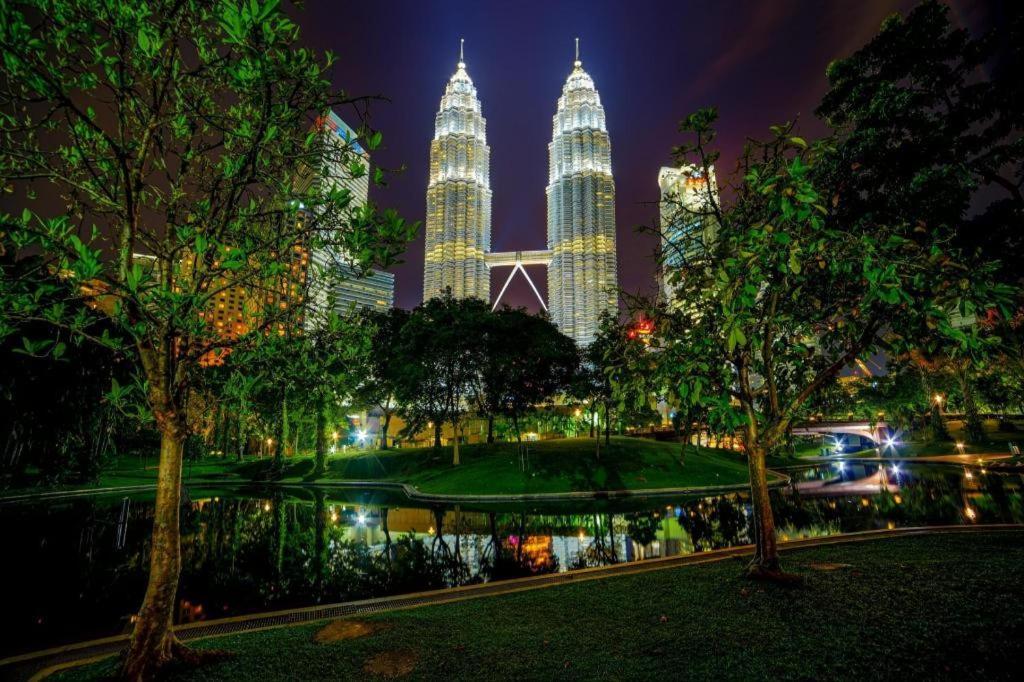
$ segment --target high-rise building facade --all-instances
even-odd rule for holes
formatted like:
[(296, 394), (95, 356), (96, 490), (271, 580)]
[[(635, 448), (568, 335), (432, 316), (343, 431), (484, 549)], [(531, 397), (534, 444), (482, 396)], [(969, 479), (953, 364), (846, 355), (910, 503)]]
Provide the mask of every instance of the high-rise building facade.
[(445, 89), (435, 121), (435, 132), (430, 149), (430, 170), (427, 198), (424, 267), (424, 301), (440, 296), (448, 289), (457, 298), (473, 297), (488, 300), (490, 296), (490, 278), (485, 256), (490, 249), (491, 211), (491, 191), (489, 181), (489, 148), (486, 142), (486, 126), (476, 88), (469, 76), (460, 49), (460, 60)]
[(711, 213), (711, 201), (718, 202), (718, 189), (713, 165), (706, 174), (703, 168), (688, 163), (678, 168), (664, 167), (659, 170), (661, 247), (662, 253), (659, 271), (660, 292), (665, 302), (678, 303), (675, 291), (676, 285), (671, 281), (672, 273), (678, 270), (699, 255), (700, 251), (712, 242), (717, 232), (716, 223)]
[[(347, 262), (346, 255), (329, 248), (314, 249), (311, 255), (310, 305), (314, 312), (332, 308), (340, 313), (346, 313), (352, 306), (385, 309), (392, 306), (394, 297), (394, 275), (374, 270), (361, 274)], [(369, 199), (370, 156), (358, 141), (358, 134), (332, 110), (319, 123), (323, 134), (328, 136), (328, 156), (316, 177), (326, 185), (325, 189), (347, 188), (351, 195), (353, 208), (365, 205)], [(364, 164), (365, 172), (357, 177), (351, 172), (350, 165), (353, 153)], [(314, 314), (307, 316), (307, 327), (317, 324), (320, 316)], [(350, 153), (343, 153), (346, 148)]]
[(353, 307), (384, 311), (394, 306), (394, 285), (395, 279), (392, 273), (375, 270), (371, 270), (360, 276), (354, 268), (346, 265), (341, 265), (343, 278), (336, 288), (335, 307), (341, 311), (345, 311)]
[(551, 318), (561, 331), (583, 345), (590, 343), (596, 335), (602, 313), (617, 309), (617, 272), (615, 226), (615, 188), (612, 175), (610, 141), (606, 126), (604, 110), (591, 76), (582, 67), (577, 44), (577, 58), (564, 86), (553, 119), (553, 137), (549, 147), (549, 182), (547, 188), (547, 234), (551, 260), (548, 270), (548, 295)]

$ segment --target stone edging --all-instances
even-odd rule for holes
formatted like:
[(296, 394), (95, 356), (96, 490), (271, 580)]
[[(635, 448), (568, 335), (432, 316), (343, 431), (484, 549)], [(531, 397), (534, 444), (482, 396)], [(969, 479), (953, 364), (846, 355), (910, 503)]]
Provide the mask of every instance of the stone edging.
[[(741, 492), (749, 489), (749, 483), (681, 488), (626, 489), (603, 491), (573, 491), (561, 493), (548, 493), (464, 495), (436, 493), (425, 493), (410, 484), (392, 481), (350, 480), (315, 482), (252, 481), (238, 480), (227, 481), (198, 479), (183, 482), (183, 486), (214, 486), (235, 487), (259, 485), (307, 488), (381, 488), (401, 491), (408, 499), (419, 502), (441, 504), (562, 501), (599, 500), (637, 498), (688, 496)], [(85, 497), (97, 495), (155, 491), (156, 483), (130, 486), (120, 486), (62, 491), (48, 491), (0, 496), (0, 505), (54, 499)], [(768, 483), (770, 488), (784, 487), (791, 483), (791, 477), (782, 472), (768, 470), (778, 478)]]

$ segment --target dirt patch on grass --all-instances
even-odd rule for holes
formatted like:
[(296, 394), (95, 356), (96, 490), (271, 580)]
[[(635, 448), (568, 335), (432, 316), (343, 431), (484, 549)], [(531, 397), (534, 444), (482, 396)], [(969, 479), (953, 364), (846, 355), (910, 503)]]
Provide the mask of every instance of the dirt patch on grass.
[(812, 562), (807, 565), (810, 569), (818, 571), (834, 571), (843, 569), (852, 568), (852, 565), (847, 563), (823, 562)]
[(406, 676), (414, 670), (418, 659), (416, 652), (411, 650), (397, 650), (380, 653), (366, 660), (363, 667), (364, 672), (389, 678), (396, 678)]
[(381, 630), (386, 629), (387, 625), (380, 623), (346, 619), (339, 619), (329, 623), (314, 635), (314, 641), (320, 644), (325, 644), (367, 636)]

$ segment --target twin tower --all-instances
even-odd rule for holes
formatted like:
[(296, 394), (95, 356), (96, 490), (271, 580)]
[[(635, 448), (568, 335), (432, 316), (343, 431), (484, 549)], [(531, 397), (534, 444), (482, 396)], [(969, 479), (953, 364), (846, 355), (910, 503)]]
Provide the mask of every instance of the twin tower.
[[(490, 268), (508, 266), (513, 268), (494, 303), (496, 307), (515, 273), (521, 271), (558, 328), (583, 346), (594, 339), (602, 312), (616, 309), (617, 301), (614, 189), (605, 114), (592, 78), (582, 67), (577, 40), (575, 64), (564, 85), (553, 120), (553, 135), (549, 148), (549, 179), (547, 187), (547, 250), (491, 253), (491, 191), (489, 173), (490, 149), (486, 140), (486, 124), (476, 89), (467, 72), (461, 49), (457, 68), (446, 87), (435, 121), (435, 134), (431, 144), (425, 243), (424, 300), (443, 295), (447, 289), (457, 298), (490, 299)], [(547, 264), (549, 300), (547, 306), (522, 266)]]

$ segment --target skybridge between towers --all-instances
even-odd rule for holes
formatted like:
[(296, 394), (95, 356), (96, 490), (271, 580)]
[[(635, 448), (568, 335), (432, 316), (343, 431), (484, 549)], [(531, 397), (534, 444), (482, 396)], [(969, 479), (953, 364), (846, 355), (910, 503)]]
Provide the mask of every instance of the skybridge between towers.
[(525, 251), (496, 252), (485, 254), (485, 263), (489, 270), (499, 267), (512, 267), (511, 271), (494, 302), (491, 310), (496, 310), (503, 296), (516, 273), (520, 272), (529, 284), (544, 311), (548, 311), (546, 303), (524, 267), (528, 265), (540, 265), (549, 266), (552, 259), (552, 250), (529, 250)]

